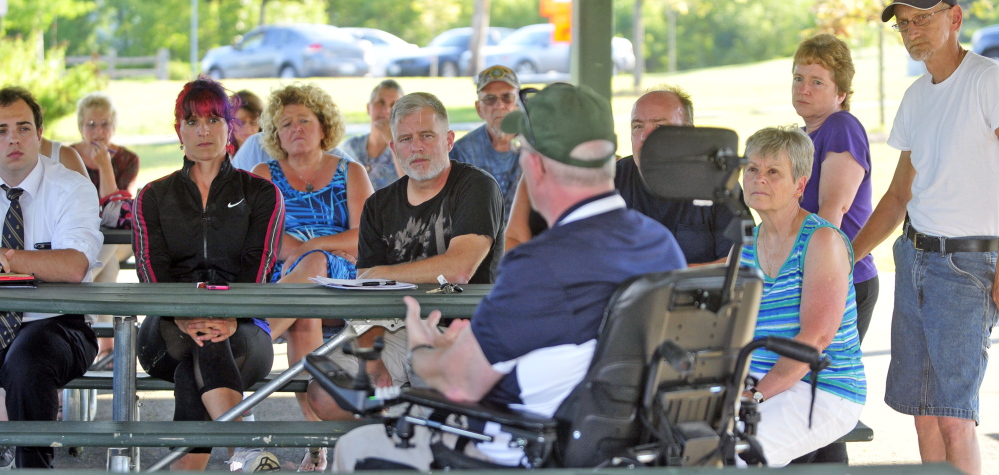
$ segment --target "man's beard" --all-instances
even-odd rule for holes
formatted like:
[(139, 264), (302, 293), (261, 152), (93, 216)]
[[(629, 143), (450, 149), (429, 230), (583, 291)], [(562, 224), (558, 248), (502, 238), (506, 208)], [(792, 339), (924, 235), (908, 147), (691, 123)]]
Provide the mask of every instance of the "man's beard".
[[(422, 154), (415, 154), (405, 160), (400, 161), (400, 165), (405, 173), (412, 179), (418, 181), (424, 181), (432, 179), (436, 177), (444, 170), (447, 165), (448, 159), (439, 160), (430, 155)], [(410, 166), (411, 161), (417, 159), (425, 159), (430, 161), (425, 171), (418, 171)]]

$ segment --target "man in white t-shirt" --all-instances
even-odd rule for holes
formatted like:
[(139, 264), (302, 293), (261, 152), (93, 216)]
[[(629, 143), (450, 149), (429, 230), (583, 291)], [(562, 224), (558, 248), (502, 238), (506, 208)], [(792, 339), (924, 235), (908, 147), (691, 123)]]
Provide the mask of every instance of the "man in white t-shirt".
[(895, 303), (892, 327), (892, 357), (888, 373), (885, 402), (900, 413), (914, 415), (922, 462), (948, 461), (966, 473), (980, 474), (981, 462), (976, 433), (978, 417), (978, 394), (987, 364), (987, 351), (991, 330), (996, 321), (999, 287), (996, 283), (996, 261), (999, 248), (999, 63), (963, 49), (957, 41), (963, 14), (956, 0), (897, 0), (885, 7), (881, 18), (887, 22), (894, 16), (895, 24), (912, 59), (924, 62), (928, 72), (906, 91), (887, 144), (902, 151), (891, 186), (854, 242), (855, 256), (864, 256), (905, 220), (903, 235), (893, 244), (896, 267)]

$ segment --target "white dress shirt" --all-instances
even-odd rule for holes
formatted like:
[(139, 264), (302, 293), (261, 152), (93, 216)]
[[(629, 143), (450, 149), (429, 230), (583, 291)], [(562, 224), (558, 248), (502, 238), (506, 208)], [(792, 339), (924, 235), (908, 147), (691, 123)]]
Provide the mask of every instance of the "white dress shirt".
[[(103, 238), (100, 231), (99, 202), (96, 189), (88, 179), (39, 154), (38, 163), (22, 182), (15, 187), (25, 190), (19, 199), (25, 226), (24, 245), (26, 250), (34, 250), (37, 243), (50, 243), (52, 249), (76, 249), (87, 257), (91, 269), (96, 265)], [(51, 317), (56, 315), (26, 311), (22, 317), (25, 322)], [(5, 193), (0, 193), (0, 216), (5, 216), (11, 204)], [(92, 282), (92, 276), (89, 269), (82, 282)]]

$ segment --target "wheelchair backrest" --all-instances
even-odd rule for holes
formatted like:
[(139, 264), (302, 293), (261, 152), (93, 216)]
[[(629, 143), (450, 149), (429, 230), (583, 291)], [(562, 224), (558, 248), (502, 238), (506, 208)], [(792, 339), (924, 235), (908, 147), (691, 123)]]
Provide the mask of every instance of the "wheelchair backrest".
[[(734, 371), (746, 371), (735, 367), (735, 360), (740, 348), (752, 340), (763, 282), (758, 271), (746, 268), (739, 269), (735, 287), (735, 298), (724, 304), (723, 296), (727, 266), (716, 265), (641, 276), (622, 285), (609, 302), (592, 362), (586, 376), (555, 413), (559, 429), (553, 460), (555, 465), (569, 467), (593, 467), (643, 442), (643, 427), (639, 420), (643, 405), (664, 404), (671, 420), (705, 420), (714, 428), (721, 425), (722, 401)], [(686, 354), (689, 368), (658, 364), (657, 347), (671, 339)]]

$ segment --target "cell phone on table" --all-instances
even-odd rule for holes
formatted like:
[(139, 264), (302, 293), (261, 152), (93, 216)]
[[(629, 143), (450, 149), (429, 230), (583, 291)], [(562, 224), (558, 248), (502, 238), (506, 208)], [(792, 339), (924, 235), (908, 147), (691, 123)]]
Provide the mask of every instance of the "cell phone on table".
[(214, 290), (229, 290), (229, 283), (219, 283), (197, 282), (197, 288), (201, 289)]

